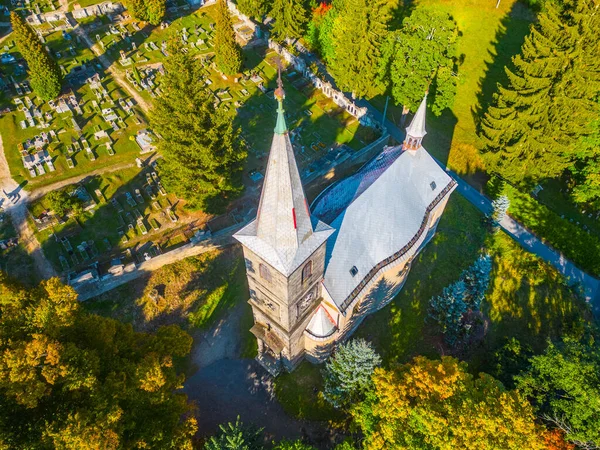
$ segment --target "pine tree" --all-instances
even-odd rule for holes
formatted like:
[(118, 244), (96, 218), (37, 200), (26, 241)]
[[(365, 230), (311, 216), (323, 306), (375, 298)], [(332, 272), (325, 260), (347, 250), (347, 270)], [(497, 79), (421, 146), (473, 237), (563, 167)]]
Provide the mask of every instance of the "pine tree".
[(371, 376), (376, 368), (381, 364), (381, 359), (369, 343), (361, 339), (356, 339), (341, 345), (334, 355), (327, 361), (323, 374), (324, 378), (324, 388), (323, 395), (326, 400), (336, 408), (347, 406), (360, 399), (371, 388)]
[(489, 254), (483, 254), (475, 261), (476, 262), (461, 274), (461, 280), (465, 283), (466, 293), (465, 300), (468, 308), (474, 311), (479, 310), (481, 303), (485, 297), (485, 295), (490, 283), (492, 267), (492, 260)]
[(262, 450), (264, 447), (260, 444), (262, 429), (256, 429), (244, 425), (238, 416), (235, 423), (219, 424), (220, 432), (217, 436), (213, 436), (205, 443), (204, 450)]
[(379, 81), (378, 74), (381, 61), (381, 47), (387, 36), (387, 24), (391, 17), (390, 12), (391, 4), (390, 0), (335, 0), (334, 8), (338, 14), (333, 27), (332, 42), (334, 50), (329, 59), (329, 68), (339, 88), (345, 91), (349, 91), (359, 98), (368, 95), (376, 94), (382, 90), (382, 85)]
[[(596, 210), (600, 210), (600, 119), (595, 119), (590, 126), (591, 131), (589, 135), (581, 138), (576, 147), (574, 154), (574, 163), (570, 168), (575, 180), (575, 185), (573, 188), (573, 199), (580, 204), (588, 204)], [(600, 101), (598, 104), (598, 117), (600, 117)]]
[(238, 0), (236, 3), (239, 11), (243, 14), (258, 21), (262, 21), (263, 16), (268, 13), (268, 4), (266, 0)]
[(35, 32), (14, 10), (11, 14), (11, 22), (16, 42), (21, 54), (27, 63), (31, 87), (38, 97), (44, 100), (51, 100), (57, 97), (61, 92), (62, 75), (57, 64), (51, 57), (43, 46)]
[(208, 212), (220, 211), (230, 201), (243, 191), (242, 174), (246, 153), (239, 143), (239, 129), (233, 126), (232, 117), (220, 110), (215, 111), (212, 97), (198, 81), (204, 77), (201, 64), (190, 55), (182, 52), (181, 40), (174, 36), (169, 41), (169, 57), (165, 64), (166, 73), (162, 81), (162, 93), (155, 101), (151, 117), (152, 128), (162, 137), (158, 145), (164, 157), (159, 161), (159, 167), (165, 186), (187, 202), (187, 206), (193, 209), (200, 208)]
[(500, 224), (505, 217), (510, 206), (510, 201), (506, 195), (503, 195), (492, 201), (492, 211), (490, 217), (494, 226), (498, 228)]
[(236, 41), (230, 12), (226, 0), (217, 0), (217, 6), (216, 29), (215, 43), (216, 61), (217, 68), (226, 75), (235, 75), (240, 71), (242, 64), (242, 55), (240, 46)]
[(274, 24), (272, 30), (272, 37), (277, 41), (282, 42), (287, 38), (296, 39), (302, 37), (304, 33), (304, 29), (308, 21), (308, 13), (304, 0), (274, 0), (270, 11), (270, 15), (274, 20)]
[(513, 69), (507, 69), (508, 85), (500, 88), (481, 123), (480, 136), (484, 145), (488, 169), (500, 173), (503, 177), (518, 183), (532, 183), (544, 178), (559, 176), (569, 164), (574, 143), (589, 132), (588, 126), (596, 110), (594, 100), (600, 90), (600, 42), (597, 35), (600, 24), (597, 3), (592, 0), (568, 0), (560, 11), (552, 2), (548, 2), (546, 11), (539, 15), (539, 22), (532, 26), (530, 35), (526, 38), (520, 55), (513, 59)]
[(396, 103), (404, 106), (406, 110), (415, 111), (422, 99), (425, 91), (430, 90), (430, 97), (432, 98), (431, 109), (436, 115), (440, 115), (442, 111), (452, 105), (456, 92), (457, 83), (455, 55), (458, 32), (457, 24), (448, 13), (425, 7), (417, 7), (410, 16), (404, 19), (402, 28), (391, 35), (383, 48), (384, 57), (380, 76), (391, 78), (392, 94)]

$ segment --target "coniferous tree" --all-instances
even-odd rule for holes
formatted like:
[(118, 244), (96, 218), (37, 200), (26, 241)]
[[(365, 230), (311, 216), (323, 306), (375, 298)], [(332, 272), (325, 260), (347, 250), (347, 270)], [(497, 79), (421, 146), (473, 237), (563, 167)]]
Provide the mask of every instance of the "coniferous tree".
[(378, 76), (379, 67), (381, 63), (381, 47), (387, 36), (387, 25), (390, 18), (391, 1), (387, 0), (335, 0), (334, 8), (338, 14), (333, 27), (332, 37), (333, 51), (329, 58), (329, 68), (339, 88), (343, 90), (352, 92), (356, 97), (362, 97), (380, 92), (383, 86), (379, 81)]
[(425, 91), (430, 90), (430, 97), (432, 98), (431, 109), (436, 115), (440, 115), (442, 111), (452, 105), (456, 93), (457, 81), (455, 62), (458, 29), (456, 23), (448, 13), (425, 7), (417, 7), (410, 16), (404, 19), (402, 28), (390, 35), (382, 50), (384, 55), (380, 74), (382, 78), (390, 77), (392, 94), (396, 103), (404, 106), (406, 112), (410, 110), (415, 111), (422, 99)]
[(216, 61), (217, 68), (226, 75), (234, 75), (240, 71), (242, 64), (242, 55), (240, 46), (236, 41), (230, 12), (226, 0), (217, 0), (217, 6), (216, 29), (215, 43)]
[(539, 22), (532, 26), (530, 35), (526, 38), (520, 55), (513, 59), (513, 69), (506, 69), (509, 81), (508, 85), (500, 88), (481, 123), (480, 136), (483, 142), (488, 168), (515, 182), (535, 182), (541, 179), (560, 175), (569, 164), (574, 144), (583, 136), (589, 133), (588, 127), (596, 111), (594, 100), (600, 90), (600, 42), (597, 37), (600, 21), (596, 3), (592, 0), (566, 0), (561, 10), (552, 2), (548, 2), (546, 11), (539, 15)]
[(185, 200), (190, 208), (200, 208), (210, 212), (220, 211), (227, 203), (238, 196), (243, 191), (242, 174), (246, 153), (239, 142), (239, 129), (233, 125), (232, 117), (224, 112), (215, 109), (212, 97), (197, 80), (204, 78), (201, 64), (190, 55), (182, 52), (181, 40), (174, 37), (169, 40), (169, 57), (164, 65), (166, 73), (162, 82), (162, 93), (155, 101), (151, 117), (151, 123), (155, 131), (162, 137), (158, 145), (164, 157), (159, 161), (159, 169), (166, 187)]
[(281, 42), (287, 38), (296, 39), (301, 37), (304, 33), (304, 29), (308, 21), (308, 12), (304, 0), (274, 0), (269, 14), (274, 20), (274, 24), (272, 30), (272, 35), (275, 40)]
[(57, 64), (48, 53), (33, 30), (14, 10), (11, 14), (11, 22), (16, 42), (21, 54), (27, 63), (31, 86), (36, 95), (44, 100), (50, 100), (55, 98), (60, 94), (62, 79), (62, 75)]
[(468, 308), (475, 311), (479, 310), (481, 303), (485, 297), (485, 295), (490, 283), (492, 267), (492, 259), (489, 254), (484, 254), (477, 259), (474, 264), (464, 271), (461, 277), (465, 284), (467, 294), (465, 298)]
[(443, 289), (442, 295), (431, 298), (429, 308), (429, 316), (439, 324), (447, 342), (452, 345), (463, 335), (463, 328), (462, 319), (468, 308), (465, 302), (466, 288), (464, 281), (460, 280)]
[(371, 385), (371, 376), (375, 368), (381, 364), (381, 359), (369, 343), (361, 339), (356, 339), (341, 345), (334, 355), (327, 361), (323, 374), (324, 378), (324, 388), (323, 395), (327, 401), (337, 408), (347, 406), (360, 399), (369, 389)]
[[(570, 169), (574, 176), (576, 181), (573, 190), (573, 199), (580, 204), (590, 204), (595, 210), (600, 210), (600, 119), (595, 119), (590, 126), (591, 130), (589, 135), (584, 137), (577, 143), (574, 155), (575, 162)], [(600, 108), (598, 108), (598, 116), (600, 116)]]
[(510, 201), (506, 195), (502, 195), (492, 201), (492, 211), (490, 217), (495, 227), (499, 227), (499, 225), (505, 217), (510, 206)]
[(243, 14), (258, 21), (261, 21), (263, 17), (268, 11), (268, 4), (266, 0), (237, 0), (236, 4), (239, 11)]
[(235, 423), (219, 424), (220, 431), (217, 436), (213, 436), (205, 443), (204, 450), (262, 450), (264, 447), (260, 444), (262, 430), (247, 426), (243, 424), (238, 416)]

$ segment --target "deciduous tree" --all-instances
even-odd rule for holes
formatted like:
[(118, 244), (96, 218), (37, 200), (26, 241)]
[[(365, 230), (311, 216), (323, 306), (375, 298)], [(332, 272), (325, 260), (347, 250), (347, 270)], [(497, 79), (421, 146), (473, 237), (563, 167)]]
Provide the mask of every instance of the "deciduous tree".
[(453, 18), (446, 12), (420, 5), (403, 21), (402, 28), (390, 35), (383, 49), (384, 56), (380, 74), (386, 79), (389, 71), (392, 94), (396, 103), (404, 106), (406, 110), (415, 111), (422, 99), (425, 92), (430, 89), (431, 110), (437, 115), (453, 104), (458, 80), (456, 58), (456, 44), (458, 36), (458, 28)]
[(235, 33), (233, 26), (231, 16), (226, 0), (217, 0), (216, 23), (215, 49), (216, 57), (216, 64), (219, 70), (226, 75), (235, 75), (240, 71), (242, 64), (242, 55), (240, 45), (236, 42)]
[(516, 378), (518, 389), (531, 399), (539, 415), (564, 432), (567, 440), (585, 448), (596, 448), (600, 446), (600, 379), (600, 347), (590, 339), (580, 342), (572, 338), (565, 338), (563, 342), (556, 344), (550, 344), (544, 354), (533, 357), (528, 371)]
[(372, 386), (371, 377), (375, 368), (380, 365), (381, 359), (369, 343), (361, 339), (356, 339), (340, 346), (333, 356), (328, 360), (323, 374), (324, 378), (324, 398), (336, 408), (345, 407), (360, 399)]
[(55, 98), (59, 95), (61, 90), (62, 76), (61, 72), (57, 64), (48, 53), (33, 30), (14, 10), (11, 14), (11, 23), (17, 45), (21, 54), (27, 63), (31, 86), (36, 95), (44, 100), (51, 100)]
[(173, 357), (183, 357), (191, 349), (191, 336), (174, 327), (153, 335), (134, 332), (131, 326), (106, 318), (85, 313), (79, 306), (76, 292), (55, 278), (43, 282), (35, 288), (27, 289), (8, 279), (0, 272), (0, 392), (0, 443), (4, 448), (41, 449), (53, 448), (87, 450), (133, 448), (191, 449), (191, 440), (196, 430), (196, 420), (190, 415), (191, 407), (183, 394), (175, 393), (184, 379), (173, 367)]
[(159, 170), (166, 188), (185, 200), (188, 207), (213, 212), (222, 210), (228, 203), (243, 191), (242, 172), (246, 154), (239, 141), (239, 129), (234, 127), (232, 117), (221, 110), (215, 110), (213, 98), (198, 81), (204, 77), (200, 62), (188, 54), (183, 53), (180, 41), (175, 37), (169, 41), (169, 51), (170, 55), (165, 64), (166, 73), (162, 80), (161, 95), (155, 100), (153, 110), (150, 117), (153, 128), (161, 137), (158, 146), (164, 157), (159, 163)]
[(268, 12), (268, 4), (266, 0), (237, 0), (236, 5), (237, 3), (238, 10), (243, 14), (260, 22), (265, 14)]
[(530, 35), (526, 37), (520, 54), (513, 59), (513, 67), (506, 69), (509, 84), (501, 86), (481, 123), (481, 135), (488, 169), (499, 173), (505, 178), (517, 183), (534, 183), (541, 179), (559, 176), (570, 165), (574, 146), (582, 137), (590, 133), (589, 125), (597, 113), (597, 105), (594, 101), (600, 90), (600, 58), (591, 55), (600, 55), (600, 42), (596, 33), (600, 26), (600, 16), (597, 12), (597, 2), (590, 0), (566, 0), (562, 11), (552, 2), (547, 2), (546, 10), (538, 16), (540, 20), (532, 26)]
[(533, 450), (544, 448), (538, 428), (535, 423), (532, 408), (517, 391), (506, 391), (502, 384), (487, 374), (481, 374), (477, 378), (468, 373), (466, 364), (449, 357), (442, 357), (441, 361), (433, 361), (421, 356), (393, 371), (376, 369), (373, 377), (374, 389), (367, 399), (351, 410), (355, 421), (361, 428), (365, 436), (364, 446), (366, 450), (388, 448), (416, 448), (424, 450), (451, 450), (463, 448), (520, 450), (525, 448)]

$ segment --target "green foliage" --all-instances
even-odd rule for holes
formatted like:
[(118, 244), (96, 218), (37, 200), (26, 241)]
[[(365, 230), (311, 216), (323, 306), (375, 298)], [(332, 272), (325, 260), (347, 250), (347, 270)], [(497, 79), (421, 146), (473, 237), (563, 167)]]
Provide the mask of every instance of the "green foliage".
[(405, 18), (401, 29), (390, 35), (383, 48), (384, 56), (379, 75), (385, 79), (390, 78), (392, 94), (396, 103), (415, 111), (422, 99), (425, 92), (431, 89), (432, 102), (431, 109), (438, 117), (444, 109), (452, 106), (457, 89), (456, 60), (456, 45), (458, 30), (456, 23), (448, 13), (426, 7), (417, 7), (409, 17)]
[[(332, 26), (331, 43), (332, 51), (326, 50), (329, 69), (340, 89), (351, 92), (358, 97), (375, 94), (381, 92), (383, 86), (379, 81), (378, 74), (381, 57), (381, 47), (387, 36), (387, 25), (391, 17), (391, 9), (396, 2), (392, 0), (334, 0), (333, 12), (327, 13), (333, 15), (334, 19)], [(324, 34), (324, 42), (328, 40), (327, 34)]]
[(76, 292), (55, 278), (43, 282), (29, 290), (9, 280), (0, 271), (0, 302), (2, 309), (0, 321), (0, 442), (4, 448), (35, 449), (61, 448), (82, 450), (128, 448), (192, 449), (192, 439), (197, 427), (185, 395), (173, 392), (183, 383), (183, 377), (173, 368), (173, 357), (184, 357), (190, 351), (192, 338), (178, 328), (163, 329), (156, 335), (137, 333), (129, 326), (113, 320), (85, 313), (80, 308)]
[(494, 362), (492, 366), (491, 374), (502, 382), (506, 386), (514, 389), (515, 385), (514, 377), (518, 375), (529, 367), (529, 358), (533, 355), (533, 351), (529, 345), (521, 342), (517, 339), (513, 337), (508, 339), (504, 345), (494, 353)]
[(45, 201), (49, 207), (54, 213), (57, 217), (63, 217), (68, 211), (76, 209), (81, 206), (81, 201), (75, 196), (71, 196), (64, 190), (57, 190), (49, 192), (44, 198)]
[(531, 406), (515, 391), (506, 391), (502, 384), (487, 374), (480, 374), (478, 378), (468, 373), (466, 364), (445, 355), (439, 362), (419, 356), (412, 363), (403, 365), (392, 372), (377, 368), (373, 377), (374, 389), (366, 400), (352, 409), (353, 418), (364, 434), (363, 448), (367, 450), (392, 449), (449, 450), (465, 448), (476, 448), (481, 450), (504, 449), (519, 450), (523, 449), (538, 450), (545, 448), (534, 420)]
[(313, 446), (306, 444), (299, 440), (295, 441), (289, 441), (285, 440), (281, 441), (273, 447), (273, 450), (317, 450)]
[(569, 166), (574, 146), (582, 136), (589, 134), (589, 125), (597, 113), (597, 106), (594, 101), (600, 89), (600, 58), (589, 58), (598, 52), (598, 42), (597, 31), (600, 27), (600, 16), (595, 12), (597, 8), (593, 0), (574, 0), (566, 3), (569, 7), (561, 11), (554, 4), (549, 4), (547, 10), (539, 16), (539, 22), (531, 28), (531, 34), (525, 39), (520, 56), (513, 58), (513, 69), (507, 69), (508, 85), (500, 88), (481, 123), (480, 136), (484, 145), (487, 168), (516, 183), (534, 183), (541, 179), (558, 176)]
[(274, 20), (274, 24), (272, 30), (272, 37), (277, 41), (281, 42), (288, 38), (294, 39), (302, 37), (304, 33), (304, 29), (308, 21), (308, 14), (304, 0), (274, 0), (269, 14)]
[(40, 41), (37, 35), (33, 30), (14, 10), (11, 14), (11, 23), (14, 33), (15, 40), (21, 54), (27, 63), (31, 86), (36, 95), (43, 100), (51, 100), (57, 97), (61, 92), (62, 74), (57, 64), (50, 56)]
[(440, 325), (447, 342), (452, 345), (462, 338), (469, 332), (463, 319), (465, 314), (469, 311), (478, 311), (489, 286), (492, 267), (492, 259), (487, 253), (477, 259), (474, 264), (462, 272), (458, 281), (443, 289), (442, 295), (431, 298), (429, 306), (429, 317)]
[(245, 15), (258, 21), (262, 21), (262, 17), (268, 12), (268, 2), (265, 0), (237, 0), (237, 7), (240, 12)]
[(314, 10), (312, 18), (308, 26), (305, 38), (312, 50), (318, 52), (327, 63), (331, 62), (335, 52), (333, 41), (333, 31), (338, 13), (337, 9), (333, 8), (331, 4), (322, 3), (319, 7)]
[(226, 0), (218, 0), (216, 12), (216, 32), (215, 41), (216, 63), (218, 69), (226, 75), (235, 75), (240, 71), (242, 64), (242, 55), (240, 46), (236, 41), (230, 12)]
[(125, 4), (129, 12), (134, 19), (148, 22), (155, 26), (161, 24), (166, 12), (166, 0), (125, 0)]
[(242, 425), (238, 415), (237, 422), (219, 426), (221, 431), (218, 435), (210, 438), (205, 445), (204, 450), (260, 450), (264, 447), (260, 444), (261, 440), (262, 429), (256, 429)]
[[(574, 201), (582, 205), (587, 204), (600, 211), (600, 120), (597, 119), (592, 122), (590, 127), (591, 131), (589, 135), (582, 137), (576, 145), (573, 157), (576, 161), (570, 168), (575, 178), (575, 184), (572, 191)], [(600, 115), (600, 102), (598, 102), (598, 110), (597, 115)]]
[(161, 137), (158, 146), (164, 157), (159, 163), (159, 168), (165, 187), (186, 201), (186, 206), (193, 209), (202, 209), (208, 212), (222, 211), (229, 201), (237, 197), (243, 190), (242, 173), (246, 152), (241, 146), (239, 139), (239, 129), (234, 127), (231, 116), (213, 107), (213, 96), (207, 92), (203, 84), (197, 82), (204, 77), (201, 64), (190, 55), (183, 53), (180, 40), (175, 37), (169, 41), (169, 51), (170, 55), (165, 64), (166, 73), (162, 81), (162, 93), (155, 101), (150, 117), (153, 128)]
[(324, 389), (323, 394), (325, 399), (336, 408), (346, 407), (362, 398), (372, 385), (371, 376), (375, 368), (380, 365), (381, 359), (369, 343), (361, 339), (355, 339), (341, 346), (327, 362), (323, 373), (324, 381)]
[(579, 341), (572, 338), (565, 338), (560, 344), (550, 344), (544, 354), (530, 358), (531, 366), (527, 372), (516, 378), (519, 390), (532, 400), (538, 414), (565, 432), (567, 440), (585, 448), (597, 448), (600, 444), (600, 377), (600, 348), (590, 337)]

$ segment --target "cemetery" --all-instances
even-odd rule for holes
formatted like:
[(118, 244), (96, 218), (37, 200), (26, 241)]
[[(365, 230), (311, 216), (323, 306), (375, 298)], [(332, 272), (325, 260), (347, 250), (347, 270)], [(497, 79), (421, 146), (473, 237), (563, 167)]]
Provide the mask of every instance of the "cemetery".
[(103, 265), (117, 258), (140, 262), (157, 251), (167, 251), (186, 242), (190, 238), (183, 235), (183, 229), (192, 222), (203, 223), (208, 217), (202, 213), (188, 213), (181, 208), (179, 200), (165, 190), (152, 164), (141, 171), (136, 167), (98, 176), (90, 177), (78, 184), (65, 188), (67, 193), (78, 198), (82, 210), (69, 212), (63, 217), (58, 217), (51, 209), (46, 195), (30, 205), (30, 212), (36, 228), (36, 234), (46, 256), (58, 272), (66, 274), (79, 271), (97, 263)]

